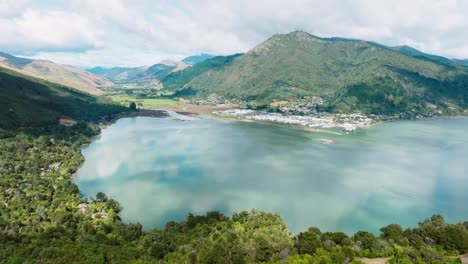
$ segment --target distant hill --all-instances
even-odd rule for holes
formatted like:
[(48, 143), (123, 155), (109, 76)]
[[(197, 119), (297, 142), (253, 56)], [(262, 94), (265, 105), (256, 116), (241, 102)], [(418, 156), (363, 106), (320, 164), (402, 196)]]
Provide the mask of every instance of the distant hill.
[(169, 60), (165, 60), (153, 65), (146, 70), (140, 77), (140, 79), (142, 79), (157, 80), (158, 82), (170, 73), (179, 71), (191, 66), (187, 64), (182, 62)]
[(81, 91), (96, 95), (104, 93), (98, 88), (107, 87), (114, 85), (110, 81), (97, 75), (93, 74), (81, 69), (70, 66), (57, 64), (50, 61), (42, 60), (36, 60), (17, 57), (9, 54), (0, 52), (0, 66), (12, 70), (28, 75), (75, 88)]
[(59, 118), (69, 118), (77, 120), (95, 121), (99, 121), (102, 116), (116, 114), (126, 110), (126, 108), (107, 101), (103, 98), (97, 97), (54, 83), (21, 74), (21, 73), (0, 67), (0, 128), (36, 127), (40, 127), (58, 122)]
[[(277, 101), (306, 101), (312, 96), (319, 96), (325, 100), (324, 110), (346, 112), (357, 111), (368, 113), (381, 113), (390, 114), (402, 112), (422, 113), (439, 111), (456, 114), (467, 108), (468, 100), (468, 70), (459, 64), (443, 63), (434, 59), (418, 58), (403, 51), (392, 49), (373, 42), (335, 38), (321, 38), (299, 31), (287, 34), (275, 35), (243, 55), (208, 69), (201, 63), (177, 74), (188, 77), (183, 80), (168, 80), (173, 75), (168, 75), (163, 81), (164, 89), (176, 90), (177, 94), (186, 94), (204, 97), (213, 94), (219, 95), (225, 98), (267, 104)], [(201, 74), (188, 74), (191, 72), (201, 72)], [(209, 63), (212, 59), (203, 63)]]
[(149, 68), (146, 66), (142, 66), (140, 67), (136, 67), (132, 68), (128, 67), (116, 67), (110, 68), (96, 67), (89, 69), (87, 69), (87, 71), (97, 75), (99, 75), (115, 83), (117, 83), (128, 82), (128, 81), (136, 78), (147, 70)]
[(182, 60), (182, 62), (189, 64), (193, 64), (192, 65), (212, 58), (216, 56), (212, 55), (203, 53), (199, 55), (195, 55), (187, 57)]
[(189, 64), (177, 61), (165, 60), (160, 62), (149, 67), (145, 66), (133, 68), (118, 67), (110, 68), (95, 67), (87, 70), (88, 71), (106, 78), (117, 84), (123, 84), (156, 85), (168, 74), (182, 70), (190, 66)]

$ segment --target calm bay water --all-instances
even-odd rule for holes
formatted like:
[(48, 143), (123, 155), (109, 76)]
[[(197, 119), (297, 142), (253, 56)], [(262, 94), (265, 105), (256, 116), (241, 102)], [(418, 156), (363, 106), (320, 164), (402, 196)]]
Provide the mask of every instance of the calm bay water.
[[(314, 133), (260, 124), (208, 119), (185, 121), (142, 117), (121, 119), (103, 131), (101, 137), (83, 150), (85, 161), (75, 181), (84, 195), (94, 195), (100, 191), (119, 201), (123, 207), (122, 216), (124, 221), (142, 223), (145, 228), (163, 227), (166, 222), (173, 220), (180, 221), (190, 212), (202, 214), (211, 210), (218, 210), (226, 214), (254, 208), (279, 213), (283, 218), (292, 232), (304, 231), (311, 226), (316, 226), (323, 230), (342, 231), (350, 233), (360, 230), (378, 232), (378, 228), (391, 223), (398, 223), (404, 227), (411, 226), (435, 213), (441, 213), (451, 222), (468, 220), (468, 119), (449, 119), (394, 122), (363, 129), (348, 135)], [(334, 140), (333, 144), (322, 144), (322, 139)]]

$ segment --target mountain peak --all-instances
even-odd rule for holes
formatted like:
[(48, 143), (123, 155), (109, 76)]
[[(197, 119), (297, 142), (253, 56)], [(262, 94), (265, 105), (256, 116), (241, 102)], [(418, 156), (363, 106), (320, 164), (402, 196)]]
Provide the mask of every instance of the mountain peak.
[(280, 39), (294, 39), (299, 41), (308, 40), (317, 40), (319, 41), (323, 40), (323, 39), (317, 36), (311, 34), (307, 32), (299, 30), (298, 30), (283, 34), (278, 34), (274, 35), (269, 39), (267, 41), (271, 39), (275, 40)]
[(281, 49), (290, 46), (297, 46), (298, 44), (305, 43), (321, 42), (325, 41), (318, 37), (303, 31), (294, 31), (289, 33), (283, 34), (278, 34), (274, 35), (259, 45), (249, 51), (247, 54), (266, 54), (277, 49)]
[(291, 32), (287, 34), (284, 35), (295, 37), (298, 38), (310, 38), (321, 39), (321, 38), (304, 31), (298, 30), (296, 31)]

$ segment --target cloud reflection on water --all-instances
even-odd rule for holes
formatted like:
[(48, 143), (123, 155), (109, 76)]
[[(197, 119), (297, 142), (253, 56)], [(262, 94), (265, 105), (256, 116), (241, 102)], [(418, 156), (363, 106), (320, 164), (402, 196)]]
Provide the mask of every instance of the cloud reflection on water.
[(242, 210), (256, 208), (280, 213), (292, 231), (297, 232), (315, 225), (325, 230), (341, 230), (351, 233), (361, 228), (375, 231), (383, 225), (395, 222), (407, 225), (428, 217), (433, 213), (443, 212), (451, 221), (466, 219), (468, 211), (463, 202), (468, 200), (467, 162), (468, 152), (468, 139), (464, 132), (468, 127), (468, 120), (439, 120), (416, 122), (402, 122), (386, 124), (361, 131), (353, 135), (325, 135), (337, 143), (329, 145), (321, 144), (316, 140), (324, 135), (254, 124), (213, 120), (199, 120), (186, 122), (149, 118), (120, 119), (116, 124), (103, 131), (102, 137), (83, 150), (86, 160), (79, 172), (78, 185), (85, 194), (92, 195), (101, 190), (120, 201), (124, 208), (123, 219), (130, 222), (141, 222), (147, 228), (162, 227), (166, 221), (183, 219), (188, 212), (201, 213), (211, 210), (219, 210), (227, 214)]

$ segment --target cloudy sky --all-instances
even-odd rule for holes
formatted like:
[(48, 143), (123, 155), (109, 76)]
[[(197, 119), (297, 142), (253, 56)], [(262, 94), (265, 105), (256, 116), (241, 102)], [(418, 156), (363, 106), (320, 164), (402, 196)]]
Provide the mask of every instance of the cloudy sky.
[(107, 0), (0, 0), (0, 50), (17, 55), (51, 60), (61, 63), (82, 66), (129, 66), (150, 65), (167, 58), (180, 59), (185, 56), (204, 52), (221, 55), (247, 51), (273, 34), (302, 30), (323, 37), (337, 36), (370, 40), (389, 45), (409, 45), (426, 52), (454, 58), (468, 58), (468, 0), (306, 0)]

